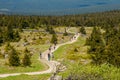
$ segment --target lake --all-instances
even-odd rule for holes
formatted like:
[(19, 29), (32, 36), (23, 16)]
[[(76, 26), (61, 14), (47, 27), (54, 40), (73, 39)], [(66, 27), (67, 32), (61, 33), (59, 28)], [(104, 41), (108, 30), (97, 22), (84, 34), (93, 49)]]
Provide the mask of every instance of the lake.
[(72, 13), (77, 14), (81, 13), (96, 12), (105, 11), (109, 10), (120, 9), (120, 0), (0, 0), (0, 10), (1, 14), (3, 12), (15, 13), (24, 14), (26, 13), (35, 15), (36, 14), (63, 14), (74, 14)]

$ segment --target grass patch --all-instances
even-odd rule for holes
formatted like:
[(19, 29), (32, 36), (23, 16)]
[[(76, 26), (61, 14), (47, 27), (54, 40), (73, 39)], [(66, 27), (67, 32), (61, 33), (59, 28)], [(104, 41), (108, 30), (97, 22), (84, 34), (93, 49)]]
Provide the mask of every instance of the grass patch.
[(47, 80), (50, 76), (52, 74), (43, 74), (41, 75), (25, 75), (13, 76), (4, 78), (0, 78), (0, 80)]
[(78, 51), (79, 55), (83, 56), (81, 55), (87, 55), (85, 54), (86, 52), (87, 47), (84, 46), (85, 42), (85, 38), (79, 37), (77, 41), (75, 43), (71, 44), (64, 45), (60, 47), (54, 52), (56, 61), (58, 59), (65, 58), (66, 56), (64, 55), (68, 54), (66, 53), (72, 49), (72, 48), (77, 47), (79, 48), (79, 53)]
[(77, 33), (79, 31), (79, 27), (69, 27), (68, 30), (69, 33)]

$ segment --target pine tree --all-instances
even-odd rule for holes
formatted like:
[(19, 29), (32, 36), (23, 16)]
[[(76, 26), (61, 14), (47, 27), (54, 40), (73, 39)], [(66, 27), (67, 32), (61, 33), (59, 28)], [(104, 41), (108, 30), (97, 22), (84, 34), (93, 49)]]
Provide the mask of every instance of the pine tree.
[(22, 61), (23, 66), (30, 66), (31, 64), (31, 62), (30, 57), (31, 57), (27, 48), (26, 48), (24, 52), (25, 52), (24, 57)]
[(107, 63), (111, 64), (115, 66), (120, 67), (120, 34), (119, 30), (118, 30), (111, 28), (110, 29), (106, 31), (105, 39), (106, 45), (105, 51), (106, 57), (106, 59)]
[(53, 28), (48, 26), (46, 27), (46, 31), (50, 33), (51, 34), (55, 34), (55, 32)]
[(102, 57), (104, 50), (104, 46), (105, 48), (104, 44), (101, 34), (100, 29), (96, 27), (95, 26), (90, 37), (87, 39), (86, 44), (87, 45), (91, 47), (88, 49), (88, 53), (90, 54), (92, 59), (95, 64), (101, 64), (102, 62)]
[(78, 49), (76, 48), (75, 47), (74, 52), (78, 52)]
[(51, 43), (56, 44), (57, 42), (57, 38), (56, 34), (53, 34), (52, 36)]
[(20, 61), (19, 56), (16, 50), (12, 47), (11, 46), (11, 50), (9, 54), (9, 65), (12, 66), (19, 66), (20, 65)]
[(25, 21), (24, 20), (21, 24), (21, 27), (25, 29), (25, 28), (29, 27), (29, 23)]
[(19, 41), (20, 40), (20, 36), (18, 31), (17, 29), (14, 33), (14, 41)]
[(99, 28), (94, 28), (92, 33), (90, 37), (86, 40), (86, 45), (90, 46), (89, 50), (88, 48), (88, 53), (90, 54), (92, 59), (95, 64), (97, 64), (108, 63), (118, 67), (120, 67), (120, 29), (112, 28), (110, 28), (106, 29), (106, 31), (104, 35), (104, 38), (101, 37), (101, 34)]
[(0, 30), (0, 46), (3, 42), (3, 33), (1, 27)]
[(7, 26), (4, 36), (5, 34), (4, 39), (5, 43), (7, 41), (12, 41), (14, 38), (14, 33), (13, 29), (11, 25), (9, 25)]
[(86, 32), (84, 27), (82, 26), (79, 31), (81, 33), (85, 35), (86, 35)]
[(14, 31), (12, 27), (13, 26), (8, 25), (5, 29), (5, 31), (3, 35), (4, 35), (3, 38), (3, 40), (4, 42), (9, 41), (19, 41), (20, 40), (20, 36), (18, 30)]
[(51, 27), (50, 26), (49, 33), (51, 34), (55, 34), (55, 32), (53, 28)]
[(65, 27), (65, 31), (63, 35), (63, 36), (67, 36), (68, 34), (66, 30), (66, 29)]

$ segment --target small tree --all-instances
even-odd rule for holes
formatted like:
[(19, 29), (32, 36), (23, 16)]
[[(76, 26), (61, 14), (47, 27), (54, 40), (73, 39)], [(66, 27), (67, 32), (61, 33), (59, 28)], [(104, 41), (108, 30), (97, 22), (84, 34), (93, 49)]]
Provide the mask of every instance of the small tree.
[(75, 47), (74, 52), (78, 52), (78, 49), (76, 48)]
[(25, 28), (29, 27), (29, 23), (25, 21), (21, 23), (21, 27), (24, 28)]
[(9, 65), (12, 66), (19, 66), (20, 65), (20, 61), (19, 56), (16, 50), (12, 47), (11, 46), (11, 50), (9, 54)]
[(1, 27), (0, 30), (0, 47), (3, 42), (3, 34), (2, 36), (3, 33)]
[(46, 31), (50, 33), (51, 34), (55, 34), (55, 32), (53, 28), (48, 26), (46, 27)]
[(51, 34), (55, 34), (55, 32), (53, 28), (51, 27), (50, 26), (49, 33)]
[(86, 40), (86, 45), (90, 46), (90, 48), (88, 48), (88, 52), (91, 56), (92, 59), (95, 64), (99, 64), (103, 63), (103, 58), (105, 45), (103, 39), (102, 40), (102, 35), (100, 29), (101, 28), (95, 27), (94, 27), (90, 37)]
[(81, 27), (79, 32), (85, 35), (86, 35), (86, 32), (84, 27), (83, 26)]
[(120, 38), (120, 31), (113, 28), (109, 29), (108, 29), (105, 34), (105, 44), (106, 42), (105, 52), (106, 56), (105, 54), (105, 59), (108, 63), (118, 67), (120, 67), (120, 40), (119, 42)]
[(14, 31), (11, 25), (8, 25), (6, 28), (6, 29), (4, 33), (4, 42), (9, 41), (13, 41), (14, 39)]
[(14, 32), (14, 36), (15, 40), (13, 41), (19, 41), (20, 40), (20, 36), (18, 30)]
[(57, 42), (57, 37), (54, 33), (52, 36), (51, 43), (56, 44)]
[(23, 66), (30, 66), (31, 64), (31, 62), (30, 57), (31, 57), (27, 48), (26, 48), (24, 52), (25, 52), (22, 62)]
[(67, 36), (68, 34), (66, 30), (66, 29), (65, 27), (65, 31), (63, 35), (63, 36)]

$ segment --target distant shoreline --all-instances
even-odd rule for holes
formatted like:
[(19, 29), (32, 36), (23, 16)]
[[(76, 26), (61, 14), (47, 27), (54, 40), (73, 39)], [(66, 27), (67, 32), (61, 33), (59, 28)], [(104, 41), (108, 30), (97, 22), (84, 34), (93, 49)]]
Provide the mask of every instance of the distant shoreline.
[(77, 15), (90, 14), (98, 13), (109, 12), (116, 11), (120, 11), (120, 9), (112, 9), (114, 10), (110, 10), (96, 11), (87, 12), (83, 13), (85, 12), (81, 13), (79, 11), (75, 13), (73, 12), (74, 13), (70, 12), (72, 13), (66, 12), (54, 12), (48, 13), (50, 12), (44, 13), (26, 13), (28, 12), (24, 13), (26, 12), (21, 13), (17, 12), (0, 12), (0, 15), (14, 15), (27, 16), (60, 16), (73, 15)]

